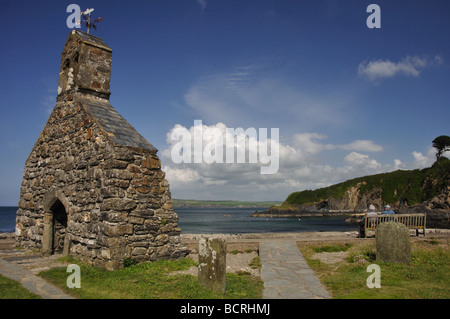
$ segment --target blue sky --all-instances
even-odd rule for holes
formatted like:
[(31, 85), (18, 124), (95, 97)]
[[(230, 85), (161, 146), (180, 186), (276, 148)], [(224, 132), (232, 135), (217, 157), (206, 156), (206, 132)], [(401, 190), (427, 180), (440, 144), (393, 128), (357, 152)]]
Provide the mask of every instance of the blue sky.
[[(257, 200), (283, 200), (290, 192), (326, 186), (355, 177), (400, 169), (424, 168), (432, 164), (435, 156), (430, 142), (439, 135), (449, 135), (450, 69), (450, 1), (366, 1), (232, 0), (56, 1), (7, 1), (2, 3), (0, 67), (0, 205), (17, 205), (24, 163), (55, 104), (61, 53), (68, 34), (66, 8), (71, 2), (80, 5), (81, 9), (95, 8), (94, 17), (103, 17), (103, 21), (93, 34), (102, 38), (113, 50), (110, 102), (142, 135), (158, 149), (174, 198)], [(280, 168), (277, 174), (261, 175), (256, 164), (174, 164), (170, 156), (170, 133), (176, 125), (191, 129), (195, 120), (201, 120), (206, 127), (251, 128), (279, 128)], [(368, 29), (366, 7), (373, 2), (381, 7), (381, 29)]]

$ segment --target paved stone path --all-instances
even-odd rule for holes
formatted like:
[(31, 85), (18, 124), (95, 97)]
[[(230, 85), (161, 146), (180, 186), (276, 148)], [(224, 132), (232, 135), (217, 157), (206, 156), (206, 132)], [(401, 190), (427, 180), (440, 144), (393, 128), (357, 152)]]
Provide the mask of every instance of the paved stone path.
[[(42, 269), (34, 269), (34, 271), (27, 269), (23, 262), (21, 265), (20, 261), (30, 260), (29, 256), (17, 256), (16, 258), (12, 257), (8, 257), (0, 258), (0, 273), (1, 275), (19, 282), (23, 287), (45, 299), (72, 299), (74, 298), (64, 293), (58, 288), (48, 283), (43, 279), (35, 275), (34, 272), (38, 272)], [(1, 253), (5, 254), (8, 252), (3, 252)], [(60, 256), (52, 257), (55, 258)]]
[[(262, 267), (261, 272), (261, 276), (264, 283), (263, 299), (299, 299), (322, 298), (332, 298), (320, 282), (301, 254), (294, 238), (272, 239), (264, 239), (259, 241), (259, 250)], [(58, 256), (45, 257), (45, 260), (39, 256), (28, 255), (23, 251), (3, 251), (0, 251), (0, 274), (17, 281), (30, 291), (47, 299), (73, 299), (72, 297), (65, 294), (58, 288), (48, 283), (43, 279), (35, 275), (42, 270), (52, 267)]]
[(263, 299), (319, 299), (332, 298), (315, 275), (311, 268), (307, 265), (306, 261), (301, 254), (297, 246), (296, 241), (291, 239), (283, 240), (279, 240), (261, 241), (259, 250), (262, 267), (261, 272), (261, 276), (264, 283)]

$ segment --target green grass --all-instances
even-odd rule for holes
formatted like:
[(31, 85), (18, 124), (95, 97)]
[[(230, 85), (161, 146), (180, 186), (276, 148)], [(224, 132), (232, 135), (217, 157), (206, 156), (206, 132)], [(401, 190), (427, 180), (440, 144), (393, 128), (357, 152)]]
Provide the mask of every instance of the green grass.
[(201, 286), (196, 276), (188, 275), (169, 275), (170, 272), (188, 269), (196, 264), (193, 260), (187, 258), (173, 261), (164, 260), (153, 262), (148, 262), (132, 265), (124, 269), (111, 272), (73, 261), (81, 267), (81, 288), (66, 288), (67, 275), (66, 268), (56, 268), (40, 273), (41, 277), (59, 287), (72, 296), (83, 299), (161, 299), (218, 299), (222, 298), (231, 299), (257, 299), (262, 298), (263, 282), (258, 278), (254, 277), (247, 273), (226, 274), (226, 294), (215, 293)]
[(354, 245), (350, 243), (345, 243), (347, 244), (343, 244), (325, 245), (313, 248), (316, 253), (327, 252), (335, 252), (346, 251)]
[(37, 295), (30, 292), (21, 285), (21, 284), (14, 280), (5, 277), (0, 275), (0, 299), (41, 299), (41, 297)]
[(256, 257), (255, 256), (251, 262), (250, 262), (249, 266), (253, 269), (261, 269), (262, 267), (261, 260), (260, 262), (260, 258), (261, 257), (257, 256)]
[[(347, 258), (337, 264), (326, 264), (318, 260), (310, 258), (318, 251), (322, 251), (323, 245), (301, 245), (300, 248), (308, 263), (331, 293), (334, 298), (345, 299), (450, 299), (450, 252), (448, 244), (445, 240), (427, 240), (425, 241), (414, 241), (412, 245), (411, 264), (404, 264), (377, 262), (375, 258), (375, 242), (362, 241), (351, 246), (347, 251)], [(366, 281), (371, 273), (367, 272), (368, 264), (376, 264), (380, 266), (381, 288), (367, 288)]]

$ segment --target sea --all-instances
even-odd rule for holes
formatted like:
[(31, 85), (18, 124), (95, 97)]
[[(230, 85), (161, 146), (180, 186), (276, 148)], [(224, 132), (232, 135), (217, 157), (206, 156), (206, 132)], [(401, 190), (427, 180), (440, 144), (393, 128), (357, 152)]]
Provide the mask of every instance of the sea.
[[(215, 234), (219, 233), (228, 234), (253, 233), (312, 232), (341, 231), (356, 231), (358, 226), (345, 222), (346, 216), (309, 217), (293, 218), (280, 218), (250, 217), (251, 214), (255, 212), (256, 208), (221, 208), (174, 208), (179, 217), (178, 225), (184, 234)], [(14, 232), (17, 207), (0, 207), (0, 232)], [(265, 210), (263, 207), (256, 210), (261, 211)]]
[(1, 207), (0, 205), (0, 233), (9, 232), (14, 232), (15, 230), (15, 222), (16, 214), (18, 207)]
[[(290, 218), (281, 218), (251, 217), (250, 215), (255, 212), (255, 208), (176, 208), (175, 210), (179, 216), (179, 220), (178, 224), (183, 233), (208, 234), (222, 233), (227, 234), (254, 233), (262, 233), (303, 232), (347, 231), (358, 230), (356, 225), (345, 222), (348, 216), (312, 217)], [(256, 210), (261, 211), (265, 210), (263, 207)]]

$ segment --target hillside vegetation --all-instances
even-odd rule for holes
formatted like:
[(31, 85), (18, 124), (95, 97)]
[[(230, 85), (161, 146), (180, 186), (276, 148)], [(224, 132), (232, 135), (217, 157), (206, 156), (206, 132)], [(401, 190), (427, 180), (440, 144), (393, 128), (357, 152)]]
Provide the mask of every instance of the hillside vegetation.
[(411, 170), (399, 170), (391, 172), (361, 177), (353, 179), (327, 187), (314, 190), (308, 190), (291, 193), (286, 199), (279, 209), (288, 209), (297, 208), (301, 206), (316, 205), (319, 209), (321, 204), (325, 205), (329, 202), (335, 200), (339, 201), (346, 197), (352, 189), (357, 191), (357, 202), (365, 197), (373, 200), (377, 200), (379, 204), (388, 203), (395, 206), (404, 205), (417, 205), (432, 199), (450, 186), (450, 160), (443, 157), (430, 168)]

